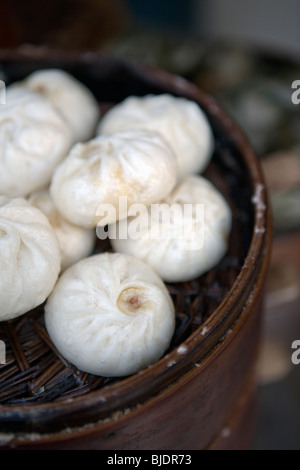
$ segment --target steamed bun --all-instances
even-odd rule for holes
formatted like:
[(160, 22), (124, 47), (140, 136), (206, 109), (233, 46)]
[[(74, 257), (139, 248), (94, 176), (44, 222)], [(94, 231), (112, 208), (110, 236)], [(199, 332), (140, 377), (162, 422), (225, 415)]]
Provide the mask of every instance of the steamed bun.
[(102, 376), (124, 376), (137, 372), (158, 360), (170, 345), (175, 326), (175, 309), (171, 298), (163, 282), (151, 268), (141, 261), (126, 255), (107, 252), (84, 259), (67, 269), (61, 276), (47, 301), (45, 308), (45, 323), (49, 336), (60, 353), (80, 370)]
[(143, 128), (155, 130), (161, 132), (165, 138), (172, 147), (177, 157), (179, 170), (179, 177), (180, 179), (189, 174), (201, 172), (205, 169), (211, 159), (214, 147), (214, 139), (210, 124), (205, 114), (199, 106), (194, 102), (182, 97), (176, 97), (169, 94), (161, 94), (159, 95), (146, 95), (142, 97), (130, 96), (112, 108), (103, 116), (98, 125), (97, 132), (99, 135), (112, 133), (131, 128)]
[(83, 258), (91, 254), (96, 242), (96, 231), (93, 229), (88, 229), (74, 225), (67, 221), (56, 209), (54, 205), (48, 189), (46, 189), (33, 193), (28, 199), (28, 201), (43, 212), (47, 217), (57, 237), (59, 243), (61, 254), (61, 269), (63, 270)]
[(72, 139), (72, 145), (76, 142), (88, 140), (94, 136), (96, 126), (100, 117), (100, 110), (96, 99), (90, 90), (84, 84), (68, 73), (63, 70), (57, 69), (42, 69), (32, 73), (23, 81), (20, 84), (30, 90), (39, 93), (49, 99), (52, 104), (60, 113), (70, 127)]
[(112, 247), (116, 251), (137, 257), (150, 265), (165, 282), (182, 282), (191, 280), (203, 274), (216, 265), (226, 253), (228, 246), (232, 217), (230, 207), (220, 192), (204, 176), (189, 175), (160, 204), (151, 206), (147, 211), (127, 220), (123, 220), (109, 226), (108, 233)]
[(1, 300), (0, 307), (0, 321), (12, 319), (21, 315), (43, 303), (52, 290), (59, 276), (61, 258), (59, 246), (55, 234), (46, 217), (41, 211), (31, 205), (23, 198), (10, 199), (0, 195), (0, 296)]
[(6, 94), (6, 104), (0, 107), (0, 193), (10, 198), (27, 196), (29, 193), (47, 186), (50, 182), (54, 168), (60, 163), (70, 149), (71, 139), (68, 125), (47, 99), (38, 94), (18, 86), (7, 87)]
[[(56, 207), (66, 219), (75, 224), (86, 227), (94, 227), (111, 223), (127, 216), (129, 207), (135, 203), (147, 206), (165, 197), (175, 186), (177, 179), (177, 164), (173, 151), (159, 133), (153, 131), (141, 129), (120, 132), (112, 135), (99, 136), (85, 143), (79, 143), (73, 146), (69, 154), (55, 170), (50, 188), (50, 193)], [(120, 198), (124, 198), (126, 204), (122, 204)]]

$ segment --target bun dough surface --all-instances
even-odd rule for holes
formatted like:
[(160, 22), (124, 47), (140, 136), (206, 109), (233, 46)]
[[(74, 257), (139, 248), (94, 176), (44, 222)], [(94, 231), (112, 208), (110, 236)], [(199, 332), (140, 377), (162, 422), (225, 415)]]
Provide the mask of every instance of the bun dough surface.
[(164, 284), (154, 271), (147, 265), (141, 261), (123, 254), (107, 252), (84, 259), (69, 268), (63, 273), (47, 301), (45, 309), (45, 324), (50, 337), (56, 347), (64, 357), (81, 370), (101, 376), (125, 376), (141, 370), (159, 359), (169, 346), (174, 332), (175, 324), (175, 311), (172, 301)]
[(100, 112), (98, 104), (93, 94), (85, 85), (65, 71), (58, 69), (43, 69), (32, 73), (20, 84), (23, 86), (48, 98), (57, 110), (59, 111), (70, 127), (72, 138), (72, 144), (80, 141), (84, 141), (93, 137), (95, 132), (95, 129), (100, 117)]
[[(127, 216), (129, 207), (133, 204), (142, 204), (147, 206), (166, 196), (175, 186), (177, 179), (177, 164), (173, 151), (160, 134), (150, 130), (136, 129), (105, 136), (99, 136), (85, 143), (79, 143), (73, 146), (69, 154), (55, 171), (50, 188), (50, 193), (56, 207), (66, 219), (75, 224), (86, 227), (96, 227), (97, 224), (103, 226)], [(120, 198), (126, 198), (125, 205), (120, 204)]]
[[(206, 179), (201, 176), (192, 175), (185, 178), (158, 207), (161, 211), (161, 217), (156, 216), (152, 206), (147, 212), (109, 226), (108, 234), (114, 251), (133, 255), (147, 263), (156, 271), (165, 282), (182, 282), (191, 280), (203, 274), (218, 263), (227, 251), (232, 219), (231, 210), (221, 193)], [(132, 231), (136, 227), (136, 232)], [(120, 232), (123, 236), (119, 237)], [(177, 207), (178, 211), (174, 211)]]
[(69, 127), (47, 99), (38, 94), (17, 86), (7, 87), (6, 94), (6, 104), (0, 105), (0, 193), (10, 197), (24, 197), (36, 190), (46, 187), (49, 183), (54, 169), (66, 155), (70, 148), (71, 143)]
[(52, 290), (60, 272), (61, 255), (56, 237), (45, 215), (40, 210), (30, 205), (24, 198), (9, 199), (0, 195), (0, 296), (1, 300), (0, 309), (0, 321), (9, 320), (21, 315), (43, 303)]
[(211, 159), (214, 147), (214, 139), (209, 122), (205, 114), (198, 105), (194, 102), (181, 97), (176, 97), (169, 94), (162, 94), (160, 95), (147, 95), (142, 97), (130, 96), (123, 101), (112, 108), (103, 116), (98, 125), (97, 132), (99, 135), (112, 133), (131, 128), (143, 128), (152, 129), (161, 132), (165, 138), (172, 147), (177, 157), (179, 170), (179, 179), (182, 179), (186, 175), (203, 171)]
[(30, 203), (42, 211), (47, 217), (54, 231), (59, 243), (61, 254), (61, 269), (63, 270), (83, 258), (91, 254), (96, 242), (96, 231), (93, 229), (88, 229), (74, 225), (67, 221), (56, 209), (48, 190), (42, 190), (32, 194), (28, 199)]

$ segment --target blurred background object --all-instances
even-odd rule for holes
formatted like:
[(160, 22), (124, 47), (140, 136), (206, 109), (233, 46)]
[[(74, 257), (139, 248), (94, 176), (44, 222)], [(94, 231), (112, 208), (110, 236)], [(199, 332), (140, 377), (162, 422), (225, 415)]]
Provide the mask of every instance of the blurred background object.
[(291, 360), (291, 343), (300, 338), (300, 106), (292, 102), (292, 82), (300, 79), (300, 0), (253, 0), (247, 3), (236, 0), (170, 0), (145, 2), (140, 0), (54, 0), (42, 4), (36, 0), (1, 0), (0, 29), (0, 48), (33, 47), (71, 50), (93, 50), (159, 67), (186, 78), (214, 96), (240, 124), (261, 161), (269, 191), (274, 217), (274, 247), (266, 290), (264, 314), (264, 338), (258, 372), (260, 387), (260, 403), (257, 433), (253, 448), (258, 449), (300, 449), (300, 365), (294, 365)]
[(119, 33), (121, 29), (128, 26), (128, 9), (122, 0), (53, 0), (42, 4), (36, 0), (1, 0), (1, 8), (5, 13), (0, 15), (1, 29), (5, 31), (1, 36), (1, 47), (13, 47), (19, 44), (27, 43), (32, 45), (62, 48), (68, 50), (100, 48), (102, 43), (112, 35)]
[(228, 39), (234, 42), (241, 42), (251, 45), (260, 50), (264, 49), (272, 52), (276, 51), (280, 54), (298, 55), (300, 52), (300, 30), (299, 26), (300, 8), (300, 4), (298, 0), (252, 0), (247, 2), (238, 0), (194, 0), (194, 13), (192, 17), (193, 32), (207, 38), (212, 39), (217, 38)]

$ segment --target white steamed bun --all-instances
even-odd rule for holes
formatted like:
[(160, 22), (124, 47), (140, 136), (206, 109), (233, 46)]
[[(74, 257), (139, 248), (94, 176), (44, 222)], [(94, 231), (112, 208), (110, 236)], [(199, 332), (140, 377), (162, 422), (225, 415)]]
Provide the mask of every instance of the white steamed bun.
[(175, 311), (173, 303), (164, 284), (151, 267), (141, 261), (123, 254), (107, 252), (84, 259), (67, 269), (61, 276), (47, 301), (45, 308), (45, 323), (49, 336), (60, 353), (80, 370), (102, 376), (124, 376), (137, 372), (158, 360), (170, 345), (175, 326)]
[(23, 81), (20, 84), (28, 89), (41, 94), (48, 98), (57, 110), (59, 111), (70, 127), (72, 138), (72, 143), (88, 140), (94, 136), (96, 126), (100, 117), (100, 110), (96, 99), (90, 90), (82, 83), (74, 77), (65, 71), (60, 69), (42, 69), (32, 73)]
[(21, 315), (43, 303), (53, 288), (60, 272), (61, 257), (57, 239), (45, 215), (22, 198), (10, 199), (0, 195), (0, 321), (9, 320)]
[(47, 186), (50, 182), (54, 168), (60, 163), (70, 149), (71, 141), (69, 128), (64, 120), (47, 99), (38, 94), (18, 86), (7, 87), (6, 94), (6, 104), (0, 106), (0, 193), (10, 197), (24, 197), (34, 191)]
[(204, 176), (190, 175), (185, 178), (161, 204), (151, 206), (147, 211), (136, 216), (109, 226), (108, 233), (113, 249), (119, 252), (133, 255), (147, 263), (156, 271), (165, 282), (182, 282), (191, 280), (203, 274), (218, 263), (227, 251), (232, 219), (231, 210), (221, 193)]
[(47, 217), (57, 237), (61, 252), (61, 269), (63, 270), (83, 258), (91, 254), (96, 242), (96, 231), (93, 229), (88, 229), (74, 225), (67, 221), (57, 210), (54, 205), (48, 189), (47, 189), (34, 192), (28, 199), (30, 203), (42, 211)]
[[(173, 151), (159, 133), (153, 131), (141, 129), (120, 132), (112, 135), (99, 136), (85, 143), (79, 143), (73, 146), (69, 154), (55, 170), (50, 188), (50, 193), (56, 207), (66, 219), (75, 224), (86, 227), (94, 227), (114, 222), (119, 219), (127, 217), (129, 207), (133, 204), (142, 204), (147, 206), (165, 197), (175, 186), (177, 179), (177, 165)], [(126, 198), (126, 204), (120, 203), (120, 198)], [(105, 210), (109, 211), (108, 216)]]
[(205, 169), (211, 159), (214, 147), (214, 139), (210, 124), (205, 114), (199, 106), (194, 102), (182, 97), (176, 97), (169, 94), (161, 94), (159, 95), (146, 95), (142, 97), (130, 96), (109, 110), (102, 118), (99, 123), (96, 131), (99, 135), (112, 133), (131, 128), (143, 128), (152, 129), (161, 132), (173, 149), (178, 159), (179, 175), (179, 180), (189, 174), (201, 172)]

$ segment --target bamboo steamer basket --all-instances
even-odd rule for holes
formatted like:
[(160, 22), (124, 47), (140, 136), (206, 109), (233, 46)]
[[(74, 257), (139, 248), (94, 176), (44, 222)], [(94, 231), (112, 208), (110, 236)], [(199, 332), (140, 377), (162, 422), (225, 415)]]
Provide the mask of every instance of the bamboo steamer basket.
[[(214, 269), (192, 282), (167, 285), (176, 306), (176, 331), (170, 348), (159, 361), (138, 373), (123, 379), (95, 377), (77, 370), (56, 351), (43, 325), (43, 305), (15, 320), (0, 323), (0, 339), (6, 343), (6, 364), (0, 366), (0, 449), (36, 449), (159, 450), (242, 449), (249, 448), (255, 427), (257, 403), (256, 367), (260, 342), (263, 292), (270, 256), (272, 236), (271, 214), (264, 180), (259, 162), (243, 132), (228, 114), (214, 99), (186, 80), (156, 68), (91, 52), (71, 53), (41, 49), (23, 49), (0, 52), (0, 65), (7, 84), (22, 79), (35, 70), (54, 67), (66, 70), (87, 85), (98, 99), (102, 113), (129, 95), (168, 93), (188, 98), (199, 104), (208, 116), (214, 132), (216, 144), (214, 156), (205, 174), (222, 192), (230, 204), (233, 214), (233, 226), (228, 253)], [(109, 241), (97, 241), (95, 252), (110, 250)]]

